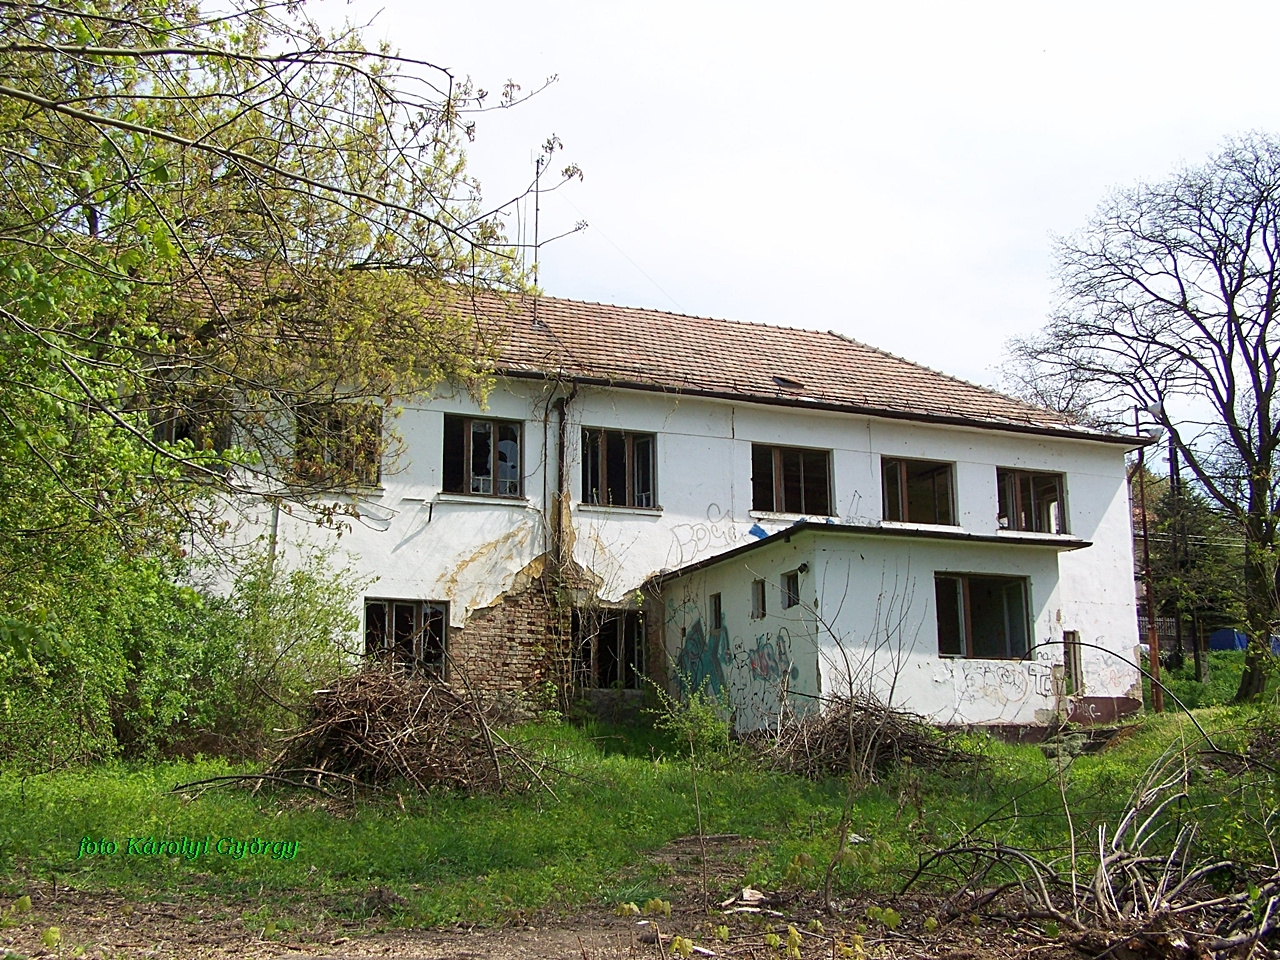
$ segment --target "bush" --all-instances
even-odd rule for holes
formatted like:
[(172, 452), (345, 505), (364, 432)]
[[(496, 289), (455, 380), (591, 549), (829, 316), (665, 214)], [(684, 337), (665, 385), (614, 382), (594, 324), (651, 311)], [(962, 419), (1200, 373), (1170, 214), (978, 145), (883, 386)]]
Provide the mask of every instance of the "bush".
[(656, 728), (670, 737), (675, 752), (687, 756), (690, 750), (700, 759), (729, 757), (731, 750), (730, 719), (732, 708), (727, 696), (716, 697), (707, 693), (705, 682), (681, 698), (673, 697), (656, 684), (652, 686), (658, 706), (647, 711), (652, 717)]
[(83, 557), (60, 568), (61, 582), (45, 583), (51, 613), (35, 627), (10, 631), (0, 656), (0, 758), (22, 766), (51, 768), (68, 762), (117, 756), (143, 758), (170, 753), (213, 752), (245, 756), (263, 749), (270, 731), (290, 718), (290, 707), (303, 701), (319, 678), (328, 677), (355, 662), (351, 642), (357, 623), (353, 602), (355, 587), (347, 570), (335, 569), (328, 554), (317, 550), (291, 566), (255, 554), (242, 565), (228, 596), (182, 584), (179, 570), (158, 561), (125, 557)]

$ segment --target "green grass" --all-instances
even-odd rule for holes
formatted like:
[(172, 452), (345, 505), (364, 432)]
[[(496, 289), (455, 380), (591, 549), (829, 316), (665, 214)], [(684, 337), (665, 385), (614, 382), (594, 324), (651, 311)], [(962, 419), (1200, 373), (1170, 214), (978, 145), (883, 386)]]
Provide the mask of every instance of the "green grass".
[[(1245, 651), (1209, 651), (1206, 658), (1207, 680), (1202, 683), (1195, 680), (1194, 662), (1191, 656), (1186, 656), (1183, 665), (1175, 670), (1166, 670), (1161, 678), (1168, 690), (1190, 709), (1230, 704), (1236, 695), (1245, 664)], [(1269, 677), (1267, 688), (1269, 694), (1273, 697), (1280, 683), (1280, 674)]]
[[(485, 922), (537, 909), (643, 900), (666, 892), (668, 876), (645, 854), (697, 829), (690, 766), (659, 733), (649, 730), (534, 725), (515, 731), (525, 743), (553, 756), (565, 773), (553, 780), (559, 803), (540, 790), (518, 795), (470, 798), (451, 794), (379, 799), (335, 815), (293, 792), (251, 794), (236, 787), (178, 796), (173, 784), (236, 771), (220, 762), (104, 766), (24, 777), (0, 773), (0, 894), (17, 897), (27, 876), (137, 897), (205, 896), (252, 903), (268, 913), (304, 902), (343, 917), (368, 915), (370, 890), (384, 887), (405, 901), (395, 917), (401, 923)], [(852, 829), (869, 840), (839, 872), (840, 889), (895, 890), (923, 853), (970, 833), (1040, 850), (1064, 847), (1067, 835), (1056, 768), (1036, 749), (979, 740), (985, 763), (957, 771), (929, 772), (906, 767), (857, 795)], [(846, 791), (841, 782), (816, 784), (727, 762), (697, 775), (705, 831), (737, 834), (756, 841), (733, 883), (818, 888)], [(1169, 745), (1195, 733), (1183, 717), (1150, 718), (1139, 733), (1104, 754), (1079, 758), (1063, 776), (1077, 831), (1116, 817), (1142, 770)], [(209, 855), (196, 859), (117, 855), (76, 858), (81, 838), (163, 837), (184, 836), (298, 841), (296, 860)], [(1217, 849), (1260, 847), (1263, 839), (1247, 811), (1207, 823), (1200, 842)], [(1211, 808), (1234, 789), (1237, 804), (1272, 802), (1276, 797), (1245, 800), (1240, 784), (1211, 772), (1196, 772), (1196, 802)], [(1216, 710), (1203, 716), (1224, 743), (1240, 745), (1257, 715), (1237, 710)]]

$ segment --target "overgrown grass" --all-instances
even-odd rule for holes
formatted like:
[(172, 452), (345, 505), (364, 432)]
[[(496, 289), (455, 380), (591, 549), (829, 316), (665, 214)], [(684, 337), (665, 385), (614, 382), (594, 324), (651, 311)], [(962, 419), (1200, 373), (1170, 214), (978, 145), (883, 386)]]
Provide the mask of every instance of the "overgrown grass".
[[(170, 793), (173, 784), (237, 770), (221, 762), (114, 765), (31, 776), (0, 774), (0, 882), (6, 895), (19, 895), (26, 877), (51, 878), (85, 889), (111, 889), (136, 898), (186, 896), (240, 899), (282, 911), (301, 901), (341, 917), (370, 913), (369, 891), (382, 887), (403, 900), (394, 913), (398, 922), (432, 924), (461, 920), (484, 922), (537, 909), (646, 899), (665, 892), (669, 877), (647, 853), (697, 830), (689, 761), (659, 730), (530, 725), (514, 735), (552, 757), (564, 772), (553, 780), (559, 803), (542, 791), (500, 797), (392, 796), (333, 813), (296, 794), (222, 788), (185, 795)], [(1037, 749), (974, 738), (984, 762), (949, 772), (917, 770), (908, 765), (857, 795), (853, 829), (867, 841), (839, 871), (839, 889), (893, 890), (926, 852), (973, 834), (1044, 851), (1066, 847), (1063, 789), (1079, 830), (1117, 817), (1142, 771), (1173, 743), (1195, 748), (1195, 731), (1184, 717), (1149, 718), (1138, 733), (1100, 755), (1081, 757), (1062, 772)], [(818, 888), (846, 791), (837, 780), (821, 784), (761, 772), (737, 761), (701, 769), (697, 775), (705, 831), (736, 834), (756, 841), (732, 883)], [(1224, 813), (1206, 820), (1200, 843), (1227, 852), (1261, 851), (1266, 838), (1258, 826), (1259, 806), (1277, 798), (1244, 790), (1238, 774), (1193, 760), (1196, 805)], [(296, 860), (208, 855), (195, 859), (123, 854), (127, 837), (178, 838), (182, 836), (299, 841)], [(1240, 746), (1258, 714), (1221, 708), (1202, 718), (1226, 746)], [(80, 840), (111, 838), (122, 846), (116, 855), (77, 858)]]

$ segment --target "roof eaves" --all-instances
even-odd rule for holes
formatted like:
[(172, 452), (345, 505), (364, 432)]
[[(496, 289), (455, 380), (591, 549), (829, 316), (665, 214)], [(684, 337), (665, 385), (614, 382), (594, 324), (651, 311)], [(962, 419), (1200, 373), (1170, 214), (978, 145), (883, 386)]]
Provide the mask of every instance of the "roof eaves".
[(1061, 553), (1091, 547), (1093, 542), (1076, 538), (1052, 535), (1028, 535), (1008, 536), (1000, 534), (978, 534), (955, 530), (932, 530), (913, 527), (887, 527), (876, 524), (849, 524), (810, 520), (805, 519), (772, 534), (731, 549), (673, 569), (660, 571), (650, 577), (642, 584), (643, 588), (659, 588), (666, 582), (735, 558), (769, 544), (789, 541), (792, 536), (807, 532), (878, 538), (899, 538), (937, 540), (985, 545), (1011, 546), (1021, 549), (1032, 548), (1051, 549)]
[(982, 418), (960, 413), (940, 414), (821, 399), (817, 400), (789, 395), (773, 395), (740, 390), (735, 392), (656, 382), (561, 370), (549, 371), (523, 363), (505, 363), (495, 367), (494, 373), (500, 376), (555, 380), (591, 385), (730, 400), (805, 409), (813, 409), (898, 420), (1003, 431), (1067, 439), (1124, 444), (1131, 449), (1148, 444), (1150, 438), (1109, 433), (1092, 428), (1045, 425), (994, 416)]

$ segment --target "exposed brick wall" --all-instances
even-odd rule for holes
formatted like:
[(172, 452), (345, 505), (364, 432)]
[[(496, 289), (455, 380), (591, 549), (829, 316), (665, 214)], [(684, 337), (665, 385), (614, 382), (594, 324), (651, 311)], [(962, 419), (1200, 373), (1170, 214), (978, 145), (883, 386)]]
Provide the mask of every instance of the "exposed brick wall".
[(505, 699), (540, 695), (543, 681), (555, 679), (554, 663), (559, 640), (549, 584), (542, 580), (534, 580), (523, 591), (505, 596), (495, 605), (474, 611), (463, 628), (451, 630), (449, 634), (450, 681), (462, 684), (457, 671), (463, 671), (472, 689), (481, 694)]
[[(547, 693), (543, 685), (549, 680), (555, 689), (563, 688), (570, 673), (570, 611), (557, 611), (553, 602), (553, 587), (545, 578), (531, 581), (524, 590), (509, 594), (492, 606), (474, 611), (464, 627), (449, 631), (450, 682), (462, 685), (461, 670), (476, 694), (510, 701), (541, 702)], [(663, 638), (660, 605), (649, 603), (645, 608), (646, 658), (649, 676), (665, 687), (669, 682)]]

